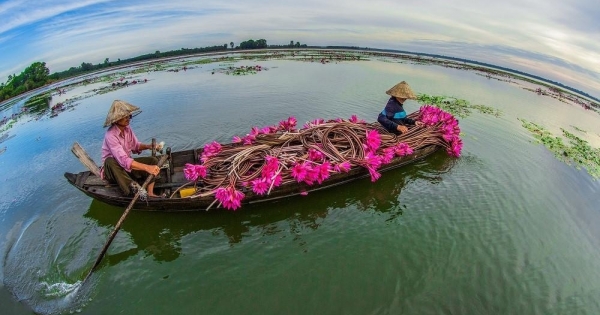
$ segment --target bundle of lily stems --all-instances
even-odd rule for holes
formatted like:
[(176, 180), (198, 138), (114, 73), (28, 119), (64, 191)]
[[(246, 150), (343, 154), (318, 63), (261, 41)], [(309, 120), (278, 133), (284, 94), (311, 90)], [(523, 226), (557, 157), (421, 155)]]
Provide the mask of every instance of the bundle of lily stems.
[(422, 122), (421, 126), (410, 126), (408, 132), (398, 135), (388, 132), (378, 123), (368, 123), (353, 116), (349, 119), (323, 120), (319, 119), (306, 123), (301, 129), (296, 129), (296, 119), (292, 117), (282, 121), (278, 125), (261, 128), (253, 127), (250, 133), (242, 137), (234, 137), (233, 142), (228, 144), (213, 142), (206, 145), (202, 151), (201, 164), (186, 164), (184, 171), (186, 177), (197, 189), (191, 198), (214, 196), (215, 200), (212, 204), (232, 210), (239, 208), (246, 194), (268, 195), (280, 186), (291, 183), (304, 183), (308, 185), (317, 185), (328, 179), (331, 174), (350, 171), (355, 168), (365, 168), (369, 171), (372, 181), (376, 181), (381, 175), (377, 170), (383, 165), (390, 163), (393, 159), (413, 154), (413, 151), (431, 145), (443, 146), (450, 155), (458, 157), (462, 149), (462, 144), (458, 122), (452, 115), (434, 106), (423, 105), (418, 112), (411, 113), (408, 117)]

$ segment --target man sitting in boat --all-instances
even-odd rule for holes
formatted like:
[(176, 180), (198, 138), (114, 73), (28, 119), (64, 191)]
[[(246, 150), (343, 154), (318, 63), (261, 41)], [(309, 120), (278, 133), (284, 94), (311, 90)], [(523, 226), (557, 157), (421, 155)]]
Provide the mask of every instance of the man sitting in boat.
[(378, 121), (387, 131), (397, 134), (407, 133), (408, 129), (407, 126), (415, 125), (420, 126), (422, 122), (411, 119), (407, 117), (407, 114), (403, 107), (403, 103), (408, 99), (417, 100), (416, 96), (408, 84), (404, 80), (385, 92), (391, 96), (382, 112), (378, 115)]
[[(139, 141), (130, 126), (130, 119), (141, 112), (140, 108), (121, 100), (115, 100), (112, 104), (107, 115), (104, 127), (109, 127), (105, 134), (102, 149), (102, 159), (103, 167), (101, 171), (101, 176), (110, 182), (118, 184), (124, 195), (131, 195), (136, 193), (141, 187), (137, 181), (144, 181), (149, 174), (158, 175), (160, 169), (157, 165), (159, 160), (155, 157), (140, 157), (133, 159), (131, 156), (132, 152), (138, 154), (147, 149), (152, 149), (152, 144), (144, 144)], [(150, 182), (147, 187), (148, 197), (158, 197), (153, 193), (154, 182)]]

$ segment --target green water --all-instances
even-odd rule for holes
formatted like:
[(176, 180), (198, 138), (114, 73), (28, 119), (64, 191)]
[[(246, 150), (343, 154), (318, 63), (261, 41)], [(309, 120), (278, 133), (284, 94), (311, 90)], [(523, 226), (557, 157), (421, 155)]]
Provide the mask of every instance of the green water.
[[(539, 123), (555, 133), (562, 127), (575, 133), (573, 126), (585, 131), (577, 134), (596, 147), (600, 146), (600, 114), (522, 89), (528, 84), (500, 82), (468, 71), (373, 58), (369, 61), (322, 64), (287, 60), (241, 61), (235, 65), (261, 65), (269, 70), (240, 77), (211, 72), (219, 63), (208, 64), (184, 71), (139, 73), (149, 82), (99, 95), (88, 93), (95, 85), (74, 88), (53, 102), (77, 95), (90, 95), (52, 119), (47, 114), (36, 119), (24, 116), (8, 132), (12, 137), (0, 144), (8, 149), (0, 156), (0, 250), (2, 257), (0, 299), (2, 314), (63, 313), (78, 311), (84, 314), (597, 314), (600, 310), (600, 228), (599, 183), (584, 170), (563, 163), (534, 139), (517, 118)], [(458, 160), (441, 151), (419, 163), (386, 173), (374, 184), (368, 178), (339, 187), (273, 203), (245, 206), (236, 212), (180, 213), (130, 213), (104, 261), (87, 285), (70, 295), (63, 285), (82, 281), (123, 210), (93, 201), (68, 184), (61, 174), (84, 170), (69, 148), (76, 140), (99, 162), (105, 115), (113, 99), (123, 99), (141, 107), (143, 111), (131, 124), (142, 142), (155, 137), (177, 150), (199, 147), (213, 140), (228, 142), (232, 136), (247, 134), (252, 126), (272, 125), (292, 115), (300, 124), (316, 118), (347, 118), (354, 114), (373, 122), (387, 100), (384, 90), (405, 79), (417, 93), (451, 96), (502, 110), (500, 117), (476, 113), (460, 120), (464, 144), (463, 154)], [(419, 104), (410, 100), (406, 105), (408, 111), (418, 110)]]

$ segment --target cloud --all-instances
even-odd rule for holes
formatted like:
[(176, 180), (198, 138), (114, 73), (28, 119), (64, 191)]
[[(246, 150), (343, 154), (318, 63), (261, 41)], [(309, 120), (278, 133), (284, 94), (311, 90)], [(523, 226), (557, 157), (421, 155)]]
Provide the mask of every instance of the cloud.
[[(11, 49), (0, 53), (0, 58), (12, 62), (0, 64), (0, 75), (7, 75), (25, 67), (33, 61), (45, 60), (52, 71), (61, 71), (84, 62), (98, 63), (106, 59), (128, 58), (157, 50), (202, 47), (252, 39), (265, 38), (270, 43), (284, 44), (292, 40), (313, 45), (342, 45), (422, 51), (482, 61), (537, 74), (544, 73), (566, 80), (565, 84), (583, 84), (584, 80), (578, 77), (597, 79), (600, 68), (600, 38), (597, 0), (576, 0), (567, 2), (555, 0), (507, 0), (500, 2), (477, 0), (455, 0), (451, 2), (439, 0), (406, 0), (401, 2), (389, 0), (374, 0), (367, 2), (354, 0), (340, 1), (243, 0), (193, 2), (181, 0), (162, 1), (152, 0), (112, 1), (108, 0), (60, 1), (44, 1), (37, 3), (16, 0), (0, 3), (0, 44)], [(595, 83), (587, 83), (586, 87), (600, 91)], [(553, 69), (567, 69), (569, 76)], [(531, 57), (536, 62), (524, 62)]]

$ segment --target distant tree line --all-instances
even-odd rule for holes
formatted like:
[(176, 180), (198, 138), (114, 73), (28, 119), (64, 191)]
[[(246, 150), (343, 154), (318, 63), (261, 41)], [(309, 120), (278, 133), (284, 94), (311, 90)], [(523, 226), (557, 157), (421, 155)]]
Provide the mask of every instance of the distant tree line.
[[(277, 48), (304, 48), (309, 47), (305, 44), (300, 44), (300, 42), (293, 43), (295, 42), (291, 40), (289, 45), (268, 45), (266, 40), (264, 39), (260, 39), (255, 41), (251, 39), (250, 40), (242, 42), (235, 48), (238, 49), (254, 49)], [(233, 43), (230, 43), (231, 45), (233, 47)]]
[(82, 62), (80, 66), (72, 67), (65, 71), (49, 74), (49, 70), (46, 66), (45, 62), (35, 62), (18, 75), (9, 75), (8, 80), (4, 83), (0, 83), (0, 102), (45, 85), (50, 83), (96, 71), (143, 61), (168, 57), (172, 57), (211, 52), (226, 51), (230, 46), (230, 49), (245, 49), (286, 48), (307, 48), (306, 44), (301, 45), (300, 42), (290, 41), (290, 45), (268, 45), (266, 39), (260, 39), (256, 40), (251, 39), (241, 42), (237, 47), (232, 42), (221, 45), (198, 48), (185, 48), (164, 52), (157, 51), (127, 59), (117, 59), (115, 62), (106, 57), (103, 63), (94, 64), (86, 62)]
[(34, 62), (18, 75), (9, 75), (6, 83), (0, 83), (0, 102), (45, 85), (49, 82), (49, 70), (46, 66), (45, 62)]
[(201, 53), (223, 51), (227, 50), (228, 44), (213, 46), (198, 48), (182, 48), (178, 50), (174, 50), (165, 52), (156, 51), (153, 53), (146, 54), (123, 60), (119, 59), (116, 61), (111, 61), (107, 58), (101, 63), (95, 65), (91, 63), (82, 62), (82, 64), (78, 67), (72, 67), (65, 71), (53, 73), (49, 78), (53, 80), (62, 80), (68, 78), (73, 77), (87, 73), (117, 66), (125, 65), (137, 62), (168, 57), (180, 56)]
[(0, 83), (0, 102), (53, 82), (112, 67), (125, 65), (137, 62), (168, 57), (180, 56), (211, 52), (226, 51), (230, 46), (230, 49), (241, 49), (292, 48), (315, 48), (338, 49), (355, 49), (386, 52), (402, 53), (447, 59), (462, 62), (467, 62), (518, 74), (530, 77), (540, 81), (549, 83), (574, 92), (599, 102), (599, 99), (577, 89), (544, 78), (508, 68), (498, 66), (466, 59), (445, 56), (441, 55), (394, 50), (367, 48), (362, 48), (354, 46), (308, 46), (299, 42), (290, 41), (290, 43), (285, 45), (268, 45), (266, 39), (260, 39), (256, 40), (250, 39), (242, 42), (237, 46), (232, 42), (221, 45), (198, 48), (183, 48), (165, 52), (155, 51), (154, 53), (146, 54), (127, 59), (111, 61), (106, 57), (103, 63), (95, 64), (83, 62), (77, 67), (72, 67), (66, 71), (56, 72), (50, 75), (45, 62), (34, 62), (22, 72), (18, 75), (14, 74), (8, 76), (6, 83)]

